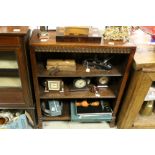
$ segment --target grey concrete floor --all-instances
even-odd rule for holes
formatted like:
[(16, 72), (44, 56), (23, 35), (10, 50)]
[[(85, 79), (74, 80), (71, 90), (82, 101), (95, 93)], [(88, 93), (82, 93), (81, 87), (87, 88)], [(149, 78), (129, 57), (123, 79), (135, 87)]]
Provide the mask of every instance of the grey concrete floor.
[(47, 122), (43, 122), (43, 129), (110, 129), (109, 124), (105, 122), (97, 123), (82, 123), (78, 122), (64, 121), (45, 121)]

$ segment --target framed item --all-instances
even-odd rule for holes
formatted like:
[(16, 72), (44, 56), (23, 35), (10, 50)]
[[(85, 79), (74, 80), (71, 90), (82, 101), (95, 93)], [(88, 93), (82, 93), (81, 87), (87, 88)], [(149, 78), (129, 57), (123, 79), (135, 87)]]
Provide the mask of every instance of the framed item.
[(52, 91), (52, 90), (56, 91), (60, 91), (61, 90), (61, 86), (62, 80), (46, 80), (46, 86), (44, 86), (48, 89), (46, 90)]

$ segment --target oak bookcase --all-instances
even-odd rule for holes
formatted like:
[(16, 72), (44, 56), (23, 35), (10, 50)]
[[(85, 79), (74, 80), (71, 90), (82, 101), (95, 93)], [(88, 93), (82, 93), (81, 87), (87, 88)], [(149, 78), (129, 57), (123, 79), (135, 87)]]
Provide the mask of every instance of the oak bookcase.
[[(110, 45), (108, 42), (94, 43), (61, 43), (56, 42), (56, 34), (55, 30), (49, 30), (49, 39), (44, 42), (40, 41), (38, 36), (39, 30), (34, 30), (31, 37), (30, 44), (30, 55), (33, 74), (33, 78), (35, 94), (37, 111), (38, 121), (38, 128), (42, 128), (42, 122), (45, 121), (63, 120), (70, 121), (71, 117), (70, 116), (70, 104), (72, 100), (81, 99), (97, 99), (108, 100), (113, 111), (112, 120), (109, 122), (111, 126), (115, 125), (116, 118), (124, 90), (135, 51), (136, 47), (134, 45), (117, 41)], [(100, 97), (96, 97), (94, 94), (87, 91), (82, 91), (72, 92), (68, 91), (69, 88), (68, 82), (75, 78), (78, 77), (93, 78), (100, 77), (105, 76), (110, 77), (111, 82), (108, 87), (100, 90)], [(47, 59), (74, 59), (76, 62), (76, 72), (59, 72), (53, 76), (46, 70), (46, 63)], [(110, 71), (104, 70), (91, 70), (91, 72), (87, 73), (82, 63), (84, 59), (90, 58), (92, 59), (97, 56), (100, 59), (104, 58), (107, 56), (112, 56), (112, 59), (110, 61), (113, 67)], [(44, 116), (41, 109), (41, 102), (45, 100), (50, 100), (53, 99), (61, 100), (64, 102), (63, 111), (63, 115), (55, 117), (51, 116)], [(65, 83), (65, 90), (63, 94), (58, 93), (60, 92), (50, 93), (44, 92), (44, 87), (42, 87), (41, 82), (42, 79), (48, 79), (50, 78), (60, 78), (67, 81), (69, 81)]]

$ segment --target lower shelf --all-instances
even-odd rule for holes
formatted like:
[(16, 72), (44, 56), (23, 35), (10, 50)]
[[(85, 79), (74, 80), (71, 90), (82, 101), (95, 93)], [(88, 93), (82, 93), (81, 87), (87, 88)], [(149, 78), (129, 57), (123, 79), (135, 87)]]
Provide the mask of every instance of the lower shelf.
[(133, 125), (133, 128), (155, 128), (155, 113), (151, 113), (153, 114), (150, 116), (142, 116), (139, 114), (136, 119)]
[(53, 120), (58, 121), (66, 121), (71, 120), (70, 117), (70, 111), (69, 106), (71, 105), (67, 104), (64, 104), (63, 107), (63, 114), (60, 116), (43, 116), (42, 119), (44, 121), (55, 121)]

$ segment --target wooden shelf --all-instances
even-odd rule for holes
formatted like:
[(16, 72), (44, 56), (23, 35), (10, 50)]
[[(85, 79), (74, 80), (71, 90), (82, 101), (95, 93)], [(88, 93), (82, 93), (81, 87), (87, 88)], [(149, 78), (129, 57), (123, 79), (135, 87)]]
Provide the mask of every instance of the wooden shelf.
[(55, 120), (60, 121), (69, 121), (70, 119), (70, 107), (69, 109), (70, 104), (64, 103), (63, 106), (63, 114), (60, 116), (44, 116), (43, 114), (42, 119), (44, 121), (51, 121)]
[(99, 91), (100, 95), (100, 97), (95, 96), (95, 93), (93, 93), (88, 90), (84, 90), (73, 92), (74, 91), (69, 91), (69, 90), (66, 86), (64, 90), (66, 91), (63, 93), (56, 91), (44, 92), (44, 91), (43, 87), (40, 87), (40, 98), (43, 99), (73, 99), (78, 98), (76, 99), (85, 98), (116, 98), (116, 95), (113, 90), (109, 87), (105, 88), (101, 88)]
[(47, 71), (45, 67), (44, 68), (43, 64), (38, 64), (38, 77), (53, 77), (51, 76), (58, 77), (92, 77), (96, 76), (94, 77), (101, 76), (123, 76), (122, 66), (115, 66), (111, 69), (113, 70), (106, 71), (108, 70), (103, 70), (91, 69), (91, 71), (89, 73), (85, 71), (86, 69), (86, 68), (79, 64), (77, 64), (77, 67), (75, 72), (63, 72), (63, 71), (56, 73), (58, 74), (51, 75), (49, 71)]
[(5, 72), (12, 71), (14, 72), (14, 71), (18, 72), (18, 68), (0, 68), (0, 72), (7, 71)]
[(155, 128), (155, 113), (151, 113), (153, 114), (150, 116), (141, 116), (139, 113), (136, 119), (135, 120), (134, 125), (133, 123), (133, 128)]

